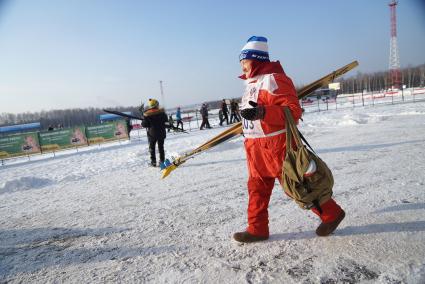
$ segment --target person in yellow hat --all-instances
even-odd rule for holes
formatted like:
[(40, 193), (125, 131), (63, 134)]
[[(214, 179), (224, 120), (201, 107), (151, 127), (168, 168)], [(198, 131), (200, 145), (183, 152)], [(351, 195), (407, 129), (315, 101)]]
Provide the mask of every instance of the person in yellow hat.
[(164, 141), (166, 137), (166, 124), (168, 121), (168, 119), (164, 109), (159, 107), (159, 102), (155, 99), (149, 99), (147, 107), (144, 112), (144, 118), (142, 121), (142, 126), (147, 128), (147, 133), (149, 145), (149, 149), (151, 162), (151, 166), (155, 167), (157, 166), (155, 150), (157, 143), (160, 157), (160, 162), (163, 163), (165, 159), (164, 145)]

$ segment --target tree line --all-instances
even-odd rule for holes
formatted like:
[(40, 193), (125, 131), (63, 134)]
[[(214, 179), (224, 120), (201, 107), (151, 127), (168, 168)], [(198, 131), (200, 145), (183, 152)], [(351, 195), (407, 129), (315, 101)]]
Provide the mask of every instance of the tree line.
[[(59, 110), (55, 110), (35, 112), (27, 112), (15, 114), (11, 113), (0, 113), (0, 126), (22, 124), (36, 122), (40, 122), (42, 131), (50, 127), (57, 128), (78, 126), (83, 125), (87, 126), (97, 124), (99, 123), (99, 115), (106, 113), (100, 108), (95, 108), (92, 107), (88, 108), (84, 108)], [(130, 111), (134, 114), (139, 115), (139, 111), (138, 107), (115, 107), (110, 109), (123, 112), (126, 111)]]
[[(358, 72), (356, 76), (353, 76), (346, 79), (342, 78), (336, 81), (341, 82), (341, 86), (342, 88), (341, 93), (349, 94), (354, 93), (359, 93), (364, 90), (370, 92), (380, 92), (387, 89), (391, 88), (392, 83), (388, 71), (384, 72), (377, 72), (369, 74)], [(406, 68), (401, 69), (401, 84), (406, 86), (406, 88), (423, 87), (425, 86), (425, 64), (414, 67), (410, 66)]]
[[(77, 109), (53, 110), (48, 111), (17, 113), (19, 114), (7, 113), (0, 113), (0, 126), (28, 123), (35, 122), (40, 122), (42, 129), (46, 129), (50, 126), (57, 127), (71, 127), (81, 125), (91, 125), (99, 123), (99, 115), (105, 113), (102, 109), (90, 107), (91, 108)], [(389, 77), (389, 71), (384, 72), (366, 73), (357, 73), (357, 75), (347, 78), (342, 78), (337, 80), (342, 86), (341, 93), (357, 93), (363, 90), (378, 92), (389, 88), (391, 83)], [(410, 66), (406, 68), (401, 69), (401, 78), (402, 84), (408, 88), (425, 86), (425, 64), (414, 67)], [(136, 115), (140, 114), (139, 106), (132, 106), (128, 107), (116, 107), (111, 109), (119, 111), (129, 111)], [(210, 109), (220, 105), (221, 100), (213, 102), (209, 102)]]

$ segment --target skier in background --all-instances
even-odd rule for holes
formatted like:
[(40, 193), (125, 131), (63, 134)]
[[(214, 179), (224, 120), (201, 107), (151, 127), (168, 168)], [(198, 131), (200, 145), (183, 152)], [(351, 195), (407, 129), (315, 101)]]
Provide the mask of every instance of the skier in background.
[(166, 122), (168, 121), (167, 116), (163, 108), (159, 108), (159, 102), (155, 99), (149, 99), (147, 107), (143, 114), (144, 118), (142, 121), (142, 126), (147, 128), (147, 133), (149, 145), (149, 149), (151, 162), (151, 166), (155, 167), (157, 166), (155, 150), (157, 143), (160, 157), (160, 161), (162, 164), (165, 160), (164, 145), (164, 141), (166, 137)]
[[(286, 149), (285, 119), (283, 105), (288, 107), (297, 123), (301, 116), (301, 109), (294, 85), (291, 79), (287, 77), (279, 61), (273, 62), (269, 60), (267, 38), (252, 36), (243, 48), (240, 55), (240, 61), (243, 74), (240, 78), (246, 81), (246, 89), (242, 98), (241, 111), (243, 132), (245, 137), (245, 147), (249, 172), (248, 187), (248, 225), (245, 231), (234, 233), (233, 238), (239, 242), (254, 242), (269, 239), (269, 228), (268, 207), (271, 194), (277, 177), (280, 181), (283, 159)], [(345, 213), (337, 203), (331, 198), (317, 208), (312, 208), (313, 212), (319, 216), (322, 222), (316, 230), (316, 235), (325, 236), (333, 232), (345, 216)]]
[(221, 118), (220, 119), (220, 125), (221, 127), (224, 121), (225, 120), (226, 120), (226, 124), (229, 125), (228, 109), (227, 106), (225, 99), (223, 99), (221, 105), (221, 110), (220, 108), (223, 117)]
[(200, 127), (200, 131), (201, 129), (202, 131), (205, 126), (208, 129), (212, 128), (208, 120), (208, 108), (206, 104), (204, 103), (203, 103), (201, 108), (200, 111), (202, 118), (202, 122)]
[(221, 109), (220, 109), (218, 113), (219, 120), (220, 122), (220, 127), (222, 124), (221, 125), (222, 121), (224, 121), (223, 114), (223, 113)]
[(129, 118), (125, 118), (126, 125), (127, 129), (127, 134), (130, 139), (130, 133), (133, 128), (133, 127)]
[(174, 129), (174, 121), (172, 115), (169, 115), (168, 120), (169, 124), (168, 131), (169, 133), (173, 127)]
[(237, 104), (236, 100), (232, 99), (231, 104), (230, 103), (231, 110), (230, 123), (239, 122), (240, 122), (239, 107), (238, 102)]
[(184, 131), (183, 126), (182, 118), (181, 115), (181, 111), (180, 107), (178, 107), (176, 113), (176, 119), (177, 123), (176, 127), (178, 128), (180, 124), (181, 126), (181, 130)]

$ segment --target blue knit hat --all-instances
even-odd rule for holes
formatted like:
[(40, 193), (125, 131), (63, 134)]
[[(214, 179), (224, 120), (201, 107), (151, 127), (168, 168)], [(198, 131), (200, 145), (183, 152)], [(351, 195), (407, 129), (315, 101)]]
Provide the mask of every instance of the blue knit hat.
[(249, 38), (247, 42), (242, 49), (239, 58), (240, 61), (244, 59), (254, 59), (260, 61), (269, 61), (269, 57), (267, 40), (265, 37), (257, 36), (253, 36)]

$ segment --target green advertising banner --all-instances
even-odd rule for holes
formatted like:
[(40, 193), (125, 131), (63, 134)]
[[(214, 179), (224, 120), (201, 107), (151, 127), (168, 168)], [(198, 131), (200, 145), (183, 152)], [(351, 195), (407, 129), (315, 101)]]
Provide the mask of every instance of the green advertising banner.
[(87, 140), (85, 136), (85, 127), (77, 127), (73, 128), (63, 129), (44, 132), (40, 132), (39, 135), (41, 148), (43, 152), (52, 151), (56, 151), (72, 147), (87, 146)]
[(10, 135), (4, 137), (0, 137), (0, 158), (6, 158), (36, 153), (40, 153), (40, 149), (38, 137), (38, 133), (27, 133), (23, 134)]
[(127, 126), (124, 120), (116, 121), (105, 123), (99, 125), (91, 126), (86, 127), (86, 136), (88, 140), (89, 144), (101, 143), (115, 140), (128, 138)]

